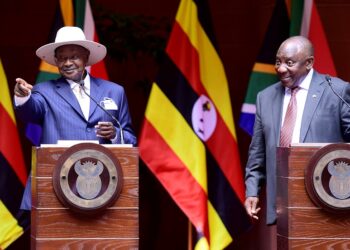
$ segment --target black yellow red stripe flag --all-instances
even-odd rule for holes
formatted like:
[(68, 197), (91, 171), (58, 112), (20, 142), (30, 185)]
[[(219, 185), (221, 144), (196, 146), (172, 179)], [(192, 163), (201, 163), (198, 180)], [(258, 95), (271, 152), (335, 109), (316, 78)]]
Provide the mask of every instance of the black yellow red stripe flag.
[(4, 249), (19, 237), (23, 232), (22, 227), (18, 225), (18, 223), (15, 217), (20, 206), (22, 195), (26, 181), (27, 173), (25, 166), (20, 142), (14, 113), (7, 80), (2, 64), (0, 59), (0, 143), (0, 249)]
[(140, 136), (140, 154), (142, 159), (159, 180), (196, 229), (198, 237), (195, 249), (223, 249), (231, 243), (239, 234), (250, 226), (250, 221), (244, 209), (244, 185), (231, 106), (228, 84), (223, 65), (216, 49), (212, 30), (210, 28), (210, 17), (205, 1), (181, 0), (166, 50), (166, 55), (157, 79), (153, 84), (146, 110), (144, 122)]

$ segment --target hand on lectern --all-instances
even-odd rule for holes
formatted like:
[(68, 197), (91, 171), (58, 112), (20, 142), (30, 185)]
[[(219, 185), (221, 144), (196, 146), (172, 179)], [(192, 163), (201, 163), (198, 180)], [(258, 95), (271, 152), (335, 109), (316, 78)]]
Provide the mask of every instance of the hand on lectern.
[(112, 122), (108, 122), (100, 121), (96, 126), (95, 124), (96, 136), (99, 137), (107, 139), (112, 139), (116, 138), (116, 129), (113, 124)]

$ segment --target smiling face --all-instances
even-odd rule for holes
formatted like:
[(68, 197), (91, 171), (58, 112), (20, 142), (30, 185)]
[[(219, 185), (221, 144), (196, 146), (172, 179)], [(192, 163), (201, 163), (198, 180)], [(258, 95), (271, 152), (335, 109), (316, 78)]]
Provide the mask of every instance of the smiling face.
[(61, 75), (66, 78), (75, 81), (80, 81), (84, 72), (88, 59), (89, 55), (89, 51), (83, 47), (78, 45), (66, 45), (58, 47), (55, 51), (55, 58), (56, 64)]
[(275, 69), (278, 76), (283, 85), (284, 86), (290, 88), (298, 86), (312, 68), (314, 61), (312, 43), (311, 45), (310, 41), (303, 37), (292, 37), (283, 42), (278, 51), (276, 56)]

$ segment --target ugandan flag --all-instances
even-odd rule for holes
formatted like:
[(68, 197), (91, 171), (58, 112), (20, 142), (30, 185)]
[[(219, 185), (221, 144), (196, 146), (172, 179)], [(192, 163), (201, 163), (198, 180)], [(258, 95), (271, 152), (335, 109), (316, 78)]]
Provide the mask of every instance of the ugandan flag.
[(272, 84), (278, 81), (274, 66), (275, 63), (276, 53), (281, 43), (289, 37), (289, 29), (290, 23), (286, 5), (284, 0), (276, 0), (276, 2), (271, 19), (270, 20), (263, 43), (250, 76), (246, 96), (242, 106), (239, 124), (241, 128), (245, 130), (249, 135), (253, 135), (253, 130), (255, 119), (256, 105), (255, 107), (257, 93)]
[(153, 84), (145, 114), (145, 118), (140, 137), (139, 144), (141, 158), (162, 184), (196, 229), (198, 236), (195, 249), (223, 249), (231, 243), (239, 234), (250, 226), (250, 221), (244, 208), (244, 185), (230, 100), (228, 85), (223, 65), (214, 44), (214, 37), (210, 27), (208, 7), (205, 1), (181, 0), (180, 4), (166, 50), (166, 56), (160, 70), (158, 78)]
[[(83, 30), (87, 39), (98, 42), (98, 37), (96, 31), (90, 4), (88, 0), (60, 0), (58, 8), (57, 8), (53, 25), (49, 35), (48, 43), (54, 42), (58, 30), (64, 26), (78, 26)], [(37, 78), (36, 83), (56, 79), (60, 77), (57, 67), (49, 64), (44, 61), (41, 61)], [(40, 145), (41, 128), (38, 124), (27, 124), (26, 135), (34, 145)], [(104, 62), (102, 61), (94, 65), (87, 67), (87, 69), (93, 76), (105, 79), (109, 79), (108, 78)]]
[(15, 118), (11, 99), (7, 81), (2, 64), (0, 59), (0, 143), (0, 249), (4, 249), (23, 234), (23, 229), (14, 217), (17, 213), (20, 206), (22, 196), (27, 177), (27, 173), (24, 161)]

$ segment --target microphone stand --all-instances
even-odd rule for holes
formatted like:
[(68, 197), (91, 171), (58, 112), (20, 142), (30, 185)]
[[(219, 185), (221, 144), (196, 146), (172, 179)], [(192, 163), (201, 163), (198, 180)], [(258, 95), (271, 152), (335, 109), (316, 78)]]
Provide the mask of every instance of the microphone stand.
[(101, 109), (111, 118), (116, 122), (120, 130), (120, 132), (121, 144), (125, 144), (124, 142), (124, 138), (123, 131), (122, 127), (118, 119), (107, 111), (107, 110), (89, 95), (86, 91), (84, 86), (84, 82), (83, 80), (78, 83), (80, 87), (83, 91), (90, 99), (91, 100)]
[(349, 109), (350, 107), (349, 103), (344, 100), (333, 88), (331, 80), (331, 77), (328, 75), (326, 75), (325, 78), (328, 84), (334, 93), (338, 98), (340, 98), (341, 101), (345, 104), (346, 104), (346, 105)]

